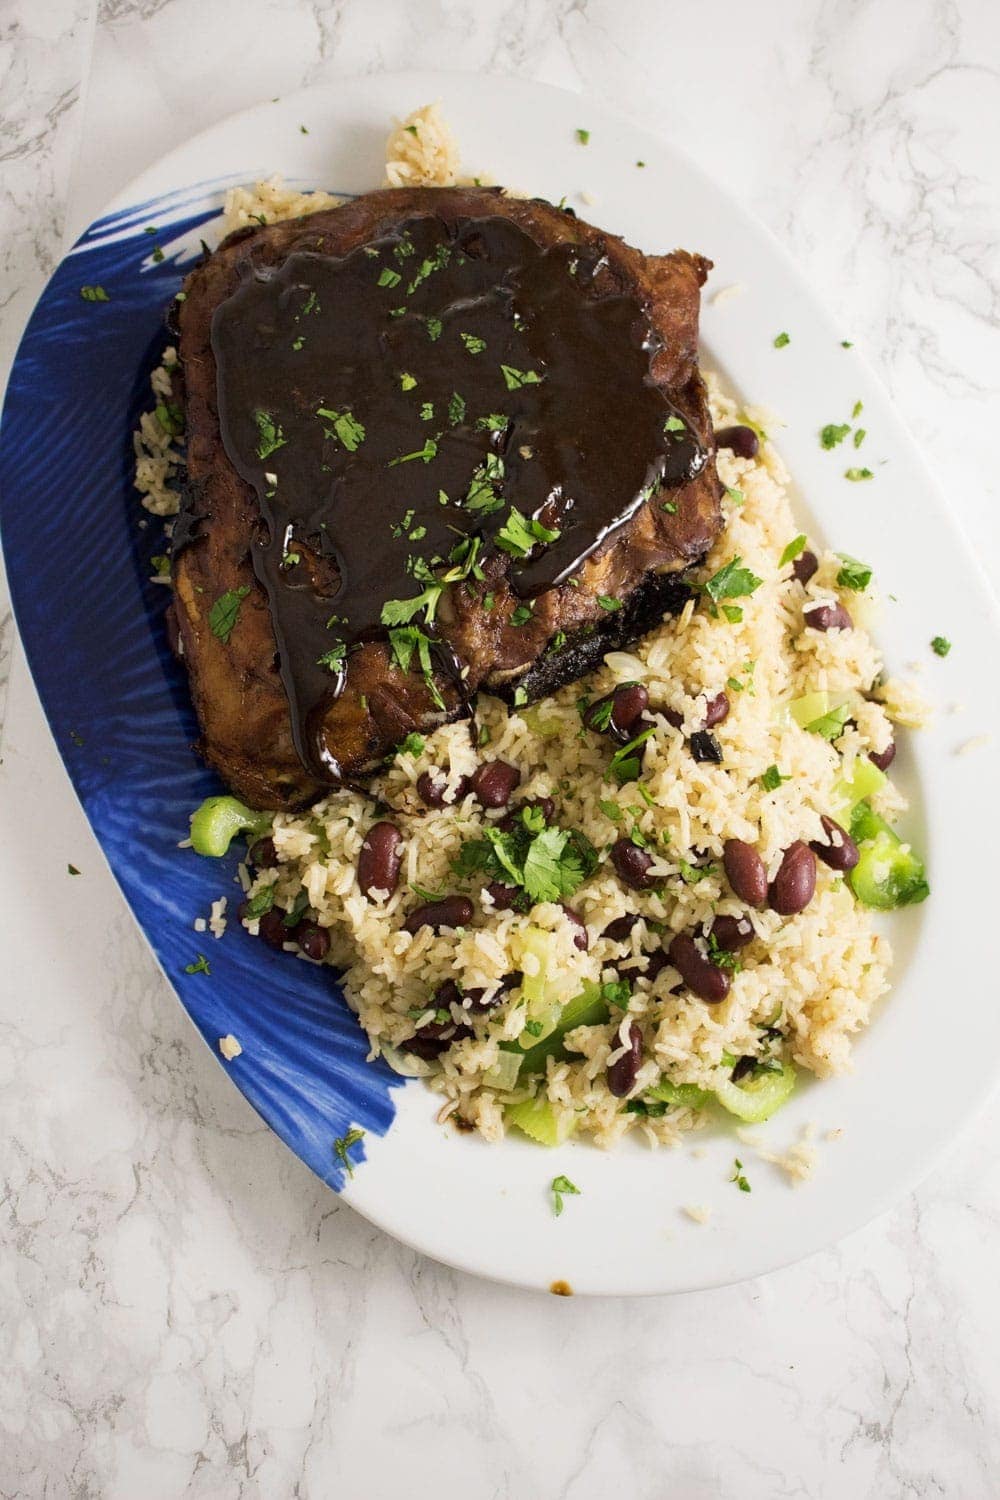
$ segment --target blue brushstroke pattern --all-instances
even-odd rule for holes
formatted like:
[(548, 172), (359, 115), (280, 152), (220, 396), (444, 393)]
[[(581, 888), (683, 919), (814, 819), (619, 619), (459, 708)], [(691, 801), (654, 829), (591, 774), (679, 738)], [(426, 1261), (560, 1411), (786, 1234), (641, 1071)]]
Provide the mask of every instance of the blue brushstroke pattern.
[[(183, 240), (219, 214), (221, 189), (192, 188), (109, 215), (88, 229), (48, 283), (25, 333), (10, 378), (0, 433), (0, 528), (18, 627), (50, 726), (79, 797), (119, 883), (188, 1014), (216, 1055), (218, 1038), (233, 1032), (244, 1051), (226, 1070), (267, 1123), (320, 1177), (339, 1191), (346, 1174), (331, 1145), (353, 1126), (384, 1135), (396, 1112), (390, 1089), (403, 1083), (384, 1063), (366, 1063), (367, 1041), (330, 970), (302, 963), (251, 938), (234, 919), (221, 943), (193, 932), (192, 921), (224, 893), (237, 905), (236, 851), (225, 861), (206, 860), (176, 846), (188, 833), (188, 816), (204, 797), (224, 789), (190, 748), (198, 732), (183, 673), (167, 648), (163, 619), (169, 593), (151, 580), (150, 555), (162, 550), (162, 531), (154, 519), (141, 530), (142, 509), (132, 483), (132, 431), (151, 401), (148, 380), (167, 340), (162, 315), (193, 261)], [(82, 285), (104, 286), (110, 302), (87, 302), (80, 296)], [(210, 958), (211, 975), (184, 973), (200, 950)], [(170, 219), (152, 235), (144, 231), (159, 218)], [(163, 247), (164, 260), (152, 262), (154, 244)], [(184, 218), (175, 216), (196, 202), (202, 207)], [(352, 1162), (364, 1159), (362, 1145), (352, 1148)]]

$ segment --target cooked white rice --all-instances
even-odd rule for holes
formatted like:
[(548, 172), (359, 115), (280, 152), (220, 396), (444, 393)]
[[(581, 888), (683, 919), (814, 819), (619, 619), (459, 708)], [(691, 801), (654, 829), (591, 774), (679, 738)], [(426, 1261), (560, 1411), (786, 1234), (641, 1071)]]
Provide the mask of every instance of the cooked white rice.
[[(767, 437), (753, 462), (719, 452), (729, 523), (704, 567), (706, 577), (737, 555), (763, 581), (733, 624), (691, 604), (628, 651), (610, 653), (599, 673), (532, 708), (509, 712), (496, 700), (482, 698), (478, 717), (489, 733), (488, 757), (511, 761), (522, 773), (518, 797), (553, 796), (561, 826), (578, 828), (601, 850), (634, 825), (655, 853), (656, 890), (626, 891), (607, 862), (577, 891), (572, 904), (588, 927), (589, 951), (579, 952), (561, 906), (542, 903), (525, 915), (492, 909), (486, 897), (466, 930), (407, 934), (401, 922), (421, 898), (413, 889), (458, 890), (451, 864), (465, 839), (480, 836), (486, 818), (471, 794), (439, 810), (426, 810), (415, 792), (419, 774), (433, 768), (454, 790), (481, 760), (464, 722), (430, 735), (419, 754), (402, 753), (372, 788), (391, 807), (405, 847), (400, 888), (387, 900), (370, 900), (357, 888), (356, 865), (364, 835), (375, 818), (369, 798), (338, 791), (302, 815), (277, 815), (273, 832), (280, 865), (257, 876), (251, 892), (273, 883), (276, 906), (290, 909), (302, 891), (331, 940), (329, 962), (342, 968), (345, 993), (371, 1040), (371, 1052), (421, 1074), (444, 1099), (439, 1118), (457, 1117), (494, 1141), (504, 1132), (504, 1105), (540, 1092), (583, 1133), (605, 1146), (636, 1129), (651, 1143), (674, 1143), (704, 1119), (698, 1110), (676, 1107), (659, 1119), (628, 1112), (607, 1087), (606, 1070), (623, 1040), (623, 1016), (568, 1034), (568, 1056), (519, 1088), (502, 1093), (489, 1077), (506, 1043), (522, 1035), (527, 1013), (517, 986), (436, 1063), (401, 1062), (402, 1052), (444, 981), (490, 990), (513, 971), (531, 972), (530, 933), (547, 933), (552, 992), (564, 1001), (682, 930), (699, 930), (719, 914), (745, 914), (720, 872), (723, 841), (734, 837), (754, 843), (772, 876), (792, 841), (821, 837), (820, 815), (834, 807), (834, 784), (860, 756), (886, 749), (893, 721), (916, 726), (926, 710), (910, 685), (883, 680), (881, 659), (865, 627), (876, 611), (874, 594), (848, 596), (856, 629), (823, 633), (803, 629), (803, 605), (839, 599), (839, 559), (828, 551), (804, 592), (778, 560), (798, 528), (789, 503), (787, 472)], [(730, 1073), (733, 1058), (758, 1053), (762, 1028), (778, 1014), (788, 1056), (820, 1077), (849, 1068), (852, 1040), (888, 987), (891, 946), (839, 877), (820, 862), (815, 898), (791, 920), (768, 910), (751, 914), (758, 939), (744, 953), (727, 998), (713, 1007), (672, 990), (680, 976), (668, 966), (652, 981), (636, 978), (627, 1017), (643, 1029), (644, 1058), (632, 1093), (637, 1095), (661, 1078), (710, 1088)], [(584, 688), (595, 698), (628, 679), (645, 683), (657, 732), (648, 744), (642, 778), (650, 806), (631, 784), (620, 788), (607, 779), (608, 741), (581, 729), (577, 700)], [(435, 105), (414, 112), (388, 138), (386, 180), (390, 185), (457, 182), (459, 152)], [(155, 416), (147, 414), (136, 437), (136, 484), (148, 509), (165, 516), (177, 508), (172, 484), (183, 457)], [(297, 216), (334, 203), (327, 193), (302, 194), (273, 179), (227, 196), (225, 227)], [(798, 727), (786, 710), (792, 699), (823, 690), (850, 697), (852, 721), (835, 745)], [(685, 738), (703, 719), (705, 701), (725, 689), (732, 709), (717, 732), (726, 756), (721, 766), (694, 762)], [(714, 424), (748, 420), (774, 431), (774, 414), (740, 405), (709, 376)], [(611, 920), (638, 912), (625, 950), (601, 936)], [(906, 804), (888, 782), (874, 800), (877, 812), (893, 820)], [(168, 397), (175, 354), (170, 350), (152, 384), (160, 401)], [(806, 1176), (813, 1150), (804, 1143), (789, 1170)], [(760, 774), (775, 765), (788, 780), (765, 792)], [(702, 878), (686, 883), (696, 857), (708, 862)], [(683, 733), (669, 727), (665, 709), (683, 714)]]

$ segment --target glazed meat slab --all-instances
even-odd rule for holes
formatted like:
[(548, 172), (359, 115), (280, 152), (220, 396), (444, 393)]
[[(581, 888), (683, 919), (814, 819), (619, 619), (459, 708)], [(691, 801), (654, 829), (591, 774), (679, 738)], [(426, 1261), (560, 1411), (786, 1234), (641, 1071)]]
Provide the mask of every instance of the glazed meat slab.
[(365, 781), (407, 736), (473, 712), (477, 690), (520, 706), (592, 670), (608, 650), (635, 640), (688, 598), (687, 572), (704, 558), (722, 525), (710, 419), (697, 364), (699, 294), (710, 263), (684, 251), (651, 257), (547, 202), (509, 198), (496, 189), (383, 190), (308, 217), (238, 232), (189, 274), (176, 309), (189, 479), (172, 560), (177, 634), (201, 727), (200, 750), (238, 796), (257, 808), (304, 806), (338, 784)]

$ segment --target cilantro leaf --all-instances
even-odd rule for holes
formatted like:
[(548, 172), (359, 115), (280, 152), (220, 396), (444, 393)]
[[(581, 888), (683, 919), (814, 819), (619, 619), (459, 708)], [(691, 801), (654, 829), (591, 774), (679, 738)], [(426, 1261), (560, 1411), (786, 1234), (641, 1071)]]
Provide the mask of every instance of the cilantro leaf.
[(250, 587), (245, 585), (233, 590), (228, 590), (215, 601), (209, 610), (209, 626), (213, 634), (224, 644), (228, 644), (239, 614), (242, 601), (250, 592)]
[(516, 508), (511, 507), (503, 525), (496, 534), (495, 540), (498, 547), (516, 558), (526, 558), (537, 543), (548, 544), (558, 539), (560, 531), (547, 528), (534, 518), (525, 518)]
[(356, 419), (350, 411), (338, 412), (320, 406), (316, 411), (316, 415), (331, 422), (333, 426), (333, 433), (327, 432), (328, 436), (336, 436), (348, 452), (355, 452), (366, 435), (365, 427)]
[(482, 352), (486, 349), (486, 341), (479, 337), (468, 333), (462, 332), (460, 337), (467, 351), (472, 354), (476, 355)]
[(795, 560), (804, 551), (807, 541), (806, 534), (799, 534), (786, 545), (779, 559), (779, 567), (783, 567), (788, 563)]
[(365, 1130), (354, 1126), (343, 1137), (335, 1138), (333, 1142), (333, 1152), (346, 1169), (349, 1176), (353, 1176), (354, 1166), (348, 1154), (351, 1148), (362, 1140), (365, 1135)]
[(741, 566), (741, 558), (736, 555), (701, 586), (715, 604), (725, 599), (748, 596), (755, 592), (763, 580), (755, 575), (748, 569)]
[(820, 430), (820, 441), (823, 449), (830, 450), (837, 446), (848, 434), (850, 430), (850, 424), (827, 424)]
[[(564, 1205), (564, 1195), (579, 1195), (581, 1190), (565, 1175), (559, 1175), (552, 1180), (551, 1189), (553, 1200), (553, 1209), (555, 1216), (561, 1215)], [(586, 137), (587, 133), (577, 131), (578, 137)]]
[(254, 419), (257, 426), (259, 436), (257, 455), (259, 459), (264, 460), (272, 453), (285, 446), (287, 441), (283, 435), (281, 427), (273, 419), (270, 414), (262, 410), (255, 410)]
[(837, 553), (842, 565), (837, 574), (837, 584), (841, 587), (860, 592), (866, 590), (871, 581), (873, 571), (870, 566), (844, 553)]
[(859, 468), (854, 467), (846, 469), (844, 477), (850, 481), (855, 482), (873, 479), (874, 475), (872, 471), (866, 467)]
[(773, 343), (773, 347), (779, 349), (787, 346), (790, 342), (790, 335), (784, 331), (775, 336)]
[(947, 656), (952, 648), (951, 643), (948, 639), (942, 636), (938, 635), (931, 640), (931, 649), (937, 656), (943, 658)]
[(513, 391), (526, 385), (540, 383), (543, 377), (533, 370), (522, 371), (508, 365), (501, 364), (501, 369), (508, 390)]

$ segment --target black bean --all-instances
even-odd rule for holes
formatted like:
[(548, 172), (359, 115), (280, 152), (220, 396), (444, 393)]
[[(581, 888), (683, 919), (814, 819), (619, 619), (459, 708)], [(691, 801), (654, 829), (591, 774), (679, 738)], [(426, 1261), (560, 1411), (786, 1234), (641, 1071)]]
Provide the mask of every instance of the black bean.
[(751, 921), (746, 917), (738, 917), (723, 914), (716, 917), (712, 923), (711, 935), (716, 947), (723, 952), (735, 952), (746, 946), (755, 937), (755, 930)]
[(815, 891), (816, 877), (815, 857), (811, 849), (802, 840), (796, 840), (784, 853), (781, 864), (770, 888), (770, 907), (781, 915), (790, 916), (801, 912), (809, 904)]
[(494, 910), (524, 910), (526, 901), (525, 893), (516, 887), (493, 881), (484, 888), (491, 896)]
[(294, 940), (307, 957), (316, 961), (323, 961), (329, 952), (330, 944), (330, 936), (328, 930), (309, 920), (298, 924), (293, 933)]
[(279, 950), (283, 947), (284, 943), (292, 938), (293, 934), (284, 924), (284, 912), (273, 908), (260, 916), (258, 929), (259, 935), (269, 946)]
[(589, 949), (589, 938), (586, 926), (577, 912), (563, 902), (562, 909), (574, 930), (573, 937), (574, 946), (578, 951), (585, 952)]
[(750, 844), (738, 839), (727, 839), (723, 848), (723, 866), (730, 885), (736, 896), (751, 906), (762, 906), (767, 899), (767, 875), (765, 867), (756, 849)]
[(868, 758), (877, 768), (885, 772), (895, 759), (897, 746), (894, 741), (890, 741), (886, 749), (881, 752), (868, 752)]
[(708, 763), (719, 764), (723, 763), (723, 751), (717, 738), (710, 731), (700, 730), (691, 735), (689, 744), (693, 759), (699, 763)]
[(756, 1065), (757, 1059), (751, 1055), (744, 1055), (738, 1059), (730, 1074), (730, 1079), (733, 1083), (737, 1083), (752, 1073)]
[(807, 628), (823, 632), (839, 629), (847, 630), (852, 628), (852, 618), (844, 606), (838, 603), (812, 606), (804, 611), (804, 621)]
[(627, 914), (612, 921), (603, 931), (601, 936), (615, 942), (623, 942), (627, 941), (633, 927), (640, 919), (639, 914)]
[(730, 976), (724, 969), (712, 963), (701, 951), (691, 936), (683, 932), (674, 935), (668, 949), (670, 959), (691, 991), (699, 998), (714, 1005), (725, 999), (730, 987)]
[(492, 809), (506, 807), (511, 795), (520, 782), (521, 774), (517, 768), (502, 760), (495, 760), (484, 763), (477, 768), (470, 781), (470, 787), (483, 807)]
[(635, 1021), (630, 1021), (628, 1032), (628, 1049), (607, 1068), (607, 1080), (609, 1091), (616, 1097), (625, 1097), (635, 1085), (636, 1077), (642, 1062), (643, 1042), (641, 1029)]
[(843, 827), (827, 815), (821, 815), (821, 824), (827, 836), (827, 843), (817, 840), (811, 841), (809, 846), (813, 853), (832, 869), (841, 872), (851, 871), (857, 864), (860, 856), (857, 845)]
[(804, 586), (808, 583), (818, 570), (818, 559), (813, 551), (806, 549), (794, 560), (792, 568), (793, 577)]
[(703, 729), (707, 730), (724, 721), (728, 716), (730, 709), (730, 701), (727, 692), (723, 691), (707, 701)]
[(744, 425), (733, 425), (715, 432), (716, 447), (730, 450), (743, 459), (751, 459), (757, 456), (759, 449), (759, 439), (757, 434), (751, 427)]
[(397, 828), (391, 823), (383, 821), (372, 825), (365, 837), (358, 857), (357, 876), (359, 886), (364, 893), (370, 897), (373, 891), (383, 891), (391, 895), (397, 887), (402, 858), (402, 838)]
[(432, 1002), (435, 1009), (447, 1009), (453, 1004), (461, 1004), (463, 993), (456, 981), (450, 979), (443, 982), (434, 993)]
[(256, 869), (274, 868), (278, 863), (278, 857), (273, 839), (269, 836), (256, 841), (248, 850), (247, 862)]
[(664, 708), (660, 711), (668, 724), (675, 729), (680, 730), (683, 724), (684, 715), (677, 710), (670, 708)]
[(405, 932), (414, 933), (423, 926), (431, 926), (436, 932), (443, 928), (452, 929), (467, 926), (471, 921), (473, 914), (473, 906), (468, 898), (460, 896), (449, 896), (439, 900), (422, 904), (409, 913), (403, 925)]
[(628, 839), (620, 838), (612, 847), (610, 853), (611, 861), (619, 877), (626, 886), (635, 889), (644, 889), (653, 883), (648, 873), (653, 862), (652, 857), (647, 851), (638, 847)]
[(645, 967), (642, 971), (642, 976), (651, 983), (655, 980), (663, 969), (670, 966), (671, 960), (666, 950), (661, 947), (643, 956), (647, 959)]

